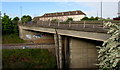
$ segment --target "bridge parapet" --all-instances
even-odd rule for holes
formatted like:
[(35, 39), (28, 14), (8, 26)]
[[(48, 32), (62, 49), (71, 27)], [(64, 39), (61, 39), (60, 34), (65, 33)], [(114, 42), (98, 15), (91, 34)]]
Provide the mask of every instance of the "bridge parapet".
[(75, 22), (77, 21), (73, 22), (74, 21), (66, 22), (59, 22), (53, 21), (55, 22), (51, 21), (36, 21), (38, 22), (34, 22), (23, 24), (19, 24), (23, 26), (34, 27), (44, 27), (49, 28), (62, 29), (70, 30), (83, 31), (92, 32), (105, 33), (107, 32), (107, 29), (103, 27), (103, 23), (108, 22), (106, 21), (81, 21)]

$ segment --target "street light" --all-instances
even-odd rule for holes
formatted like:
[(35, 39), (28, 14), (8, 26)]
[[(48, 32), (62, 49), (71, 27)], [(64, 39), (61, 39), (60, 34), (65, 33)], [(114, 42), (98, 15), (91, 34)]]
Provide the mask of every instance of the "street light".
[(21, 16), (22, 18), (22, 6), (20, 6)]
[(101, 1), (101, 21), (102, 19), (102, 0)]

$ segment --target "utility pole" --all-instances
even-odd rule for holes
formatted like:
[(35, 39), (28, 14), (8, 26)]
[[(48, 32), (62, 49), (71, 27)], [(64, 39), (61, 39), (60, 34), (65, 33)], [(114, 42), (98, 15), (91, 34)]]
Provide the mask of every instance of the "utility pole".
[(98, 9), (97, 11), (97, 18), (98, 16)]
[(21, 18), (22, 16), (22, 6), (20, 6)]
[(102, 19), (102, 0), (101, 1), (101, 21)]
[(118, 16), (120, 19), (120, 0), (118, 3)]
[[(20, 18), (22, 18), (22, 6), (20, 6), (20, 13), (21, 17)], [(22, 20), (20, 19), (20, 23), (22, 23)]]

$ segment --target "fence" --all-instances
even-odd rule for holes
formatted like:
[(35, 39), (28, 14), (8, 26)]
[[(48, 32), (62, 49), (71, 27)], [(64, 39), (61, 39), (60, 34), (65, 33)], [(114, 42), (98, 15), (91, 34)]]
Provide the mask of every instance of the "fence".
[[(103, 23), (110, 22), (108, 21), (71, 21), (67, 22), (53, 21), (35, 21), (37, 22), (34, 21), (32, 22), (25, 23), (21, 24), (24, 26), (28, 26), (41, 27), (55, 28), (67, 29), (78, 30), (86, 31), (99, 32), (106, 32), (106, 28), (104, 27)], [(118, 23), (117, 21), (116, 23)]]
[(31, 26), (29, 25), (34, 26), (46, 26), (53, 27), (51, 26), (62, 27), (70, 27), (68, 28), (73, 27), (81, 27), (85, 28), (90, 27), (94, 28), (97, 27), (102, 27), (104, 22), (106, 21), (71, 21), (67, 22), (53, 21), (36, 21), (38, 22), (24, 23), (21, 25), (26, 25)]

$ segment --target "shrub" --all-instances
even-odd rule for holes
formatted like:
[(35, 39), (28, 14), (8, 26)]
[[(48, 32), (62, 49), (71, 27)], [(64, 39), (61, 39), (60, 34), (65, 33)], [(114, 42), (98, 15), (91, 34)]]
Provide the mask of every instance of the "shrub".
[(52, 22), (58, 22), (58, 19), (54, 19), (52, 20), (50, 21)]
[(68, 18), (66, 21), (66, 22), (73, 21), (73, 18)]
[(104, 41), (103, 45), (101, 45), (103, 46), (98, 48), (100, 48), (99, 53), (98, 59), (99, 63), (98, 65), (99, 65), (102, 70), (108, 69), (109, 70), (119, 70), (120, 68), (120, 25), (115, 24), (108, 22), (110, 23), (105, 23), (106, 26), (110, 28), (108, 32), (111, 36), (110, 37), (108, 40)]

